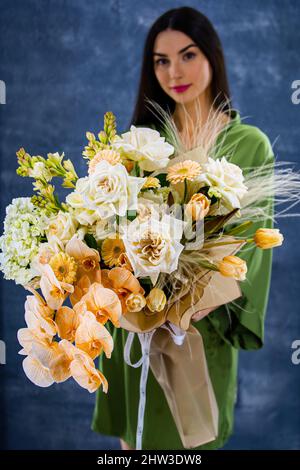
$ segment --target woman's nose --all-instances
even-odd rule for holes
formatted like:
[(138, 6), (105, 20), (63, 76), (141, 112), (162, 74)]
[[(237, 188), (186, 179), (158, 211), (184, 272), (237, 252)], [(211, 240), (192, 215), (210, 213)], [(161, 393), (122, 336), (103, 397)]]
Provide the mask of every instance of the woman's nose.
[(177, 80), (181, 78), (182, 78), (182, 72), (180, 64), (176, 63), (172, 63), (169, 68), (169, 73), (171, 81), (172, 80)]

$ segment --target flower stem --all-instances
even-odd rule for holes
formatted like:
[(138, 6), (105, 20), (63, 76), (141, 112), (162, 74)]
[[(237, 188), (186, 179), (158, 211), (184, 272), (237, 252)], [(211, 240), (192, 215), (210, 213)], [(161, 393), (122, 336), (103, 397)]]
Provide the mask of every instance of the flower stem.
[(184, 179), (184, 193), (183, 200), (182, 204), (185, 204), (186, 200), (187, 192), (188, 190), (187, 181), (188, 180)]

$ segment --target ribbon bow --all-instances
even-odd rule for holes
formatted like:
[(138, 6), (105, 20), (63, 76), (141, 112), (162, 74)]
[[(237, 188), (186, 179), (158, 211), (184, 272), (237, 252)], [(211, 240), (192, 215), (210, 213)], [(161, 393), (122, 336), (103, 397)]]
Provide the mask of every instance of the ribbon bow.
[[(157, 327), (151, 331), (144, 333), (137, 333), (140, 341), (142, 352), (141, 358), (134, 364), (131, 362), (130, 357), (131, 348), (135, 333), (133, 332), (129, 332), (127, 338), (124, 350), (124, 359), (127, 364), (135, 368), (142, 366), (139, 391), (140, 391), (138, 414), (138, 421), (136, 437), (136, 450), (142, 450), (142, 439), (144, 424), (144, 416), (146, 400), (146, 390), (150, 359), (150, 350), (152, 337), (157, 330)], [(183, 344), (186, 334), (186, 332), (171, 322), (168, 322), (160, 326), (160, 328), (166, 329), (170, 334), (175, 344), (179, 346)]]

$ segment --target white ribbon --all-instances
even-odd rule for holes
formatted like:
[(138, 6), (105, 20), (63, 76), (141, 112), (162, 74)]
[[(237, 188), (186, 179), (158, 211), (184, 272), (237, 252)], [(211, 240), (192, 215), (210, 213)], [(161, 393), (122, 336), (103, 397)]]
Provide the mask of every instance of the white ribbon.
[[(146, 390), (150, 361), (150, 348), (153, 335), (157, 329), (156, 328), (150, 332), (144, 333), (137, 333), (140, 341), (142, 352), (141, 358), (134, 364), (131, 362), (130, 355), (131, 348), (135, 333), (133, 332), (129, 332), (127, 338), (124, 350), (124, 359), (127, 364), (135, 368), (142, 366), (140, 381), (140, 392), (138, 414), (138, 420), (136, 438), (136, 450), (142, 450), (142, 439), (144, 424), (144, 416), (146, 400)], [(171, 322), (168, 322), (160, 327), (168, 330), (175, 344), (179, 346), (183, 344), (186, 334), (186, 332)]]

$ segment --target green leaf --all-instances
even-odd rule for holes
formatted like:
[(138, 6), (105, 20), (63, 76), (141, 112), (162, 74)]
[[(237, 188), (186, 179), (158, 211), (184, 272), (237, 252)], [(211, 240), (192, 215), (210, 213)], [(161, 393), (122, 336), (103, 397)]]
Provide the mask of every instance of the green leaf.
[(226, 234), (231, 235), (238, 235), (244, 232), (252, 225), (253, 225), (253, 221), (245, 221), (239, 225), (227, 230), (226, 229)]
[(148, 285), (152, 285), (152, 282), (150, 277), (142, 277), (144, 278), (139, 278), (140, 283), (143, 284)]
[(162, 187), (165, 187), (170, 185), (169, 181), (167, 181), (166, 176), (167, 178), (167, 173), (162, 173), (158, 175), (156, 175), (157, 180), (158, 179), (159, 180)]
[(215, 233), (221, 230), (227, 221), (234, 216), (239, 209), (237, 208), (225, 215), (215, 216), (213, 220), (206, 221), (204, 224), (204, 228), (205, 236)]
[(85, 234), (84, 239), (84, 240), (89, 247), (91, 248), (98, 249), (97, 242), (93, 235), (91, 234)]

